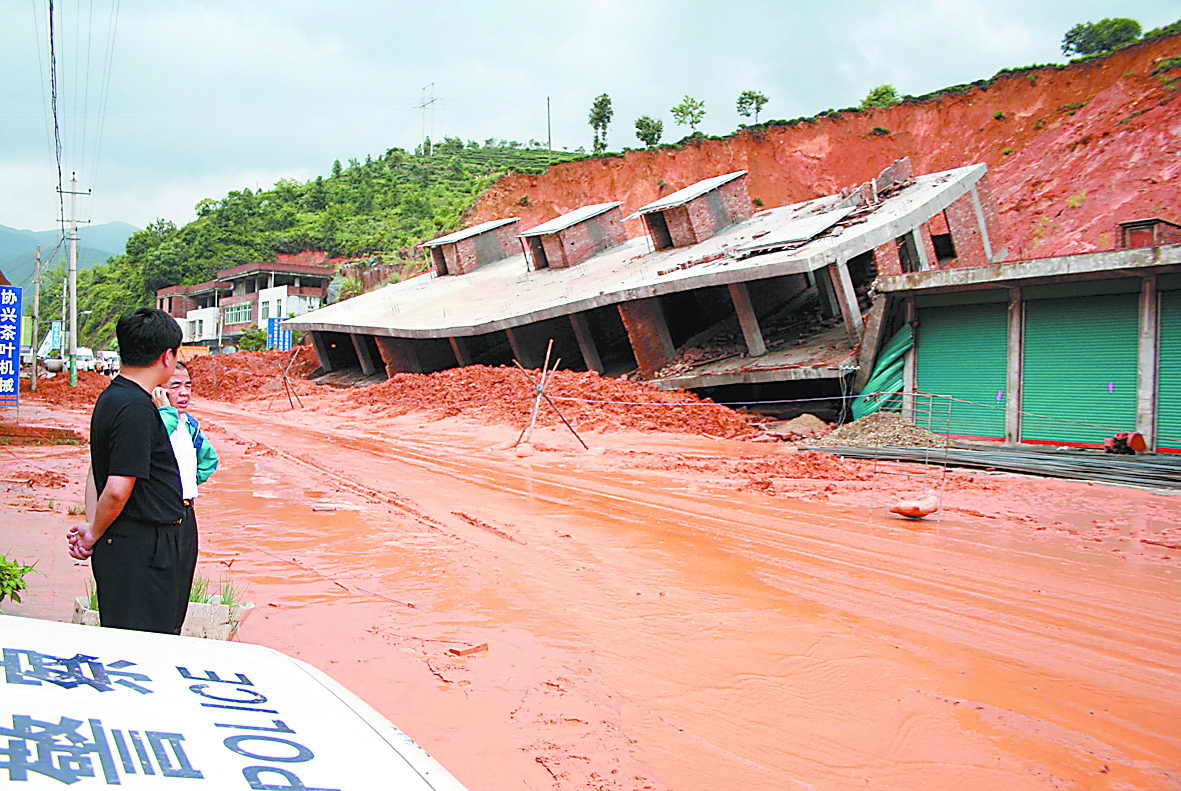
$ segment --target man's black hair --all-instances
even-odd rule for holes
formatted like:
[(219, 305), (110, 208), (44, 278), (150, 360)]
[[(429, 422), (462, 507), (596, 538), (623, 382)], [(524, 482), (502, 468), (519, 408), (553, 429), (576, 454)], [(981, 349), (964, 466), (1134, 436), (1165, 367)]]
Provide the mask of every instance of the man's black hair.
[(161, 354), (170, 349), (175, 351), (181, 343), (183, 335), (178, 323), (166, 312), (151, 308), (138, 308), (133, 312), (120, 318), (115, 328), (122, 365), (134, 367), (144, 367), (152, 365)]

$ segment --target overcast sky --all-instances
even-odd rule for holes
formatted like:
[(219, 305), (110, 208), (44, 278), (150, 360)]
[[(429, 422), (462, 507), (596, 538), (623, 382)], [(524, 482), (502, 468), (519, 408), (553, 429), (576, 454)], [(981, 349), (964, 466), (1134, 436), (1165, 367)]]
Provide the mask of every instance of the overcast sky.
[[(98, 222), (122, 220), (141, 227), (158, 216), (187, 223), (198, 200), (248, 186), (268, 188), (279, 178), (307, 179), (328, 172), (333, 160), (381, 153), (391, 146), (413, 149), (422, 135), (421, 88), (434, 82), (432, 137), (545, 139), (547, 95), (551, 97), (554, 147), (591, 146), (587, 115), (594, 96), (605, 91), (613, 98), (615, 116), (609, 131), (609, 147), (637, 146), (633, 120), (647, 113), (663, 120), (668, 141), (688, 131), (674, 127), (669, 110), (686, 93), (706, 100), (705, 133), (720, 134), (736, 128), (735, 99), (741, 90), (756, 89), (771, 97), (762, 118), (789, 118), (857, 104), (871, 87), (885, 82), (913, 95), (993, 75), (999, 68), (1063, 60), (1058, 48), (1064, 31), (1077, 22), (1117, 15), (1135, 17), (1147, 31), (1181, 16), (1176, 0), (929, 0), (823, 3), (728, 0), (599, 0), (595, 2), (415, 2), (275, 0), (247, 3), (236, 0), (58, 0), (59, 117), (65, 152), (64, 179), (74, 167), (95, 195), (80, 201), (79, 216)], [(56, 225), (56, 172), (48, 114), (47, 0), (5, 0), (0, 14), (0, 225), (41, 230)], [(103, 99), (108, 52), (114, 52), (106, 103)]]

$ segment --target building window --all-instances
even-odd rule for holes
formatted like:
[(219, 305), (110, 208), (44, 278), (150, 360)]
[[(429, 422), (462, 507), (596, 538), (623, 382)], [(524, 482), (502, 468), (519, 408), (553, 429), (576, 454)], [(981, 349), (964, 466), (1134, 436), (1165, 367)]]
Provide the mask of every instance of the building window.
[(253, 316), (252, 303), (248, 302), (243, 302), (225, 307), (225, 324), (230, 324), (243, 323), (251, 321)]
[(204, 338), (203, 319), (198, 319), (196, 322), (196, 339)]
[(284, 302), (282, 298), (279, 298), (276, 302), (275, 316), (282, 318), (285, 317), (283, 308), (284, 306)]
[(270, 315), (270, 310), (271, 304), (268, 300), (261, 303), (261, 314), (260, 319), (264, 321), (268, 319)]

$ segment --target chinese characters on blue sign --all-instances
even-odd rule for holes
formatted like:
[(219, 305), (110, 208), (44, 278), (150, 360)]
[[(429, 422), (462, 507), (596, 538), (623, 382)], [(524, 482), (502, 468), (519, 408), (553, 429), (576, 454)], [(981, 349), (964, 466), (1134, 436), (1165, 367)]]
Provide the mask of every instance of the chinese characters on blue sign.
[(281, 327), (282, 318), (268, 318), (266, 349), (277, 349), (285, 351), (292, 349), (292, 331)]
[(19, 375), (20, 365), (22, 289), (14, 286), (0, 286), (0, 407), (16, 407), (19, 402)]

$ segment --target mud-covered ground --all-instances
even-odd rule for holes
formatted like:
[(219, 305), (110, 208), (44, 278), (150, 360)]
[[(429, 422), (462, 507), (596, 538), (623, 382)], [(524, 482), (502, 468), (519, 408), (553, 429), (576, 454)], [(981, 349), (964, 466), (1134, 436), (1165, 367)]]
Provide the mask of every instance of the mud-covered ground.
[[(294, 412), (285, 403), (197, 401), (194, 407), (223, 456), (223, 467), (204, 489), (198, 505), (204, 574), (234, 579), (258, 605), (239, 635), (310, 661), (348, 685), (414, 737), (473, 789), (656, 789), (1175, 788), (1181, 784), (1181, 613), (1177, 607), (1181, 566), (1181, 498), (1131, 488), (865, 462), (795, 452), (791, 447), (660, 432), (586, 432), (586, 452), (559, 426), (542, 428), (525, 454), (507, 448), (521, 427), (456, 416), (441, 419), (357, 404), (353, 393), (319, 389)], [(89, 571), (65, 556), (63, 535), (81, 498), (85, 445), (0, 446), (0, 550), (39, 565), (24, 605), (5, 609), (64, 620)], [(944, 510), (922, 523), (891, 517), (887, 510), (902, 494), (942, 491)], [(35, 403), (21, 407), (22, 423), (82, 428), (88, 413)], [(489, 650), (459, 658), (449, 651), (482, 643)]]

